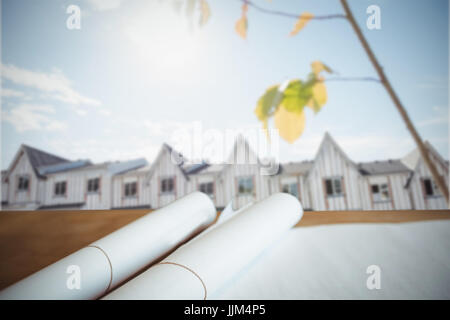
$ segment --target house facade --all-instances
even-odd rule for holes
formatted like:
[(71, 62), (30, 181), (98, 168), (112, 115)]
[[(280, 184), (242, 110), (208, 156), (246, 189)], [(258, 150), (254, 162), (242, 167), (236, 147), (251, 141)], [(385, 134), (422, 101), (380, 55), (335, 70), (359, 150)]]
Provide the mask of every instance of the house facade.
[[(234, 208), (239, 208), (251, 202), (257, 202), (276, 192), (289, 192), (300, 200), (305, 210), (423, 210), (446, 209), (447, 205), (417, 150), (400, 159), (357, 163), (350, 159), (330, 134), (326, 133), (313, 160), (285, 163), (280, 164), (278, 173), (264, 176), (261, 161), (244, 138), (238, 136), (226, 162), (219, 164), (191, 163), (167, 144), (163, 144), (154, 161), (150, 165), (145, 159), (95, 164), (88, 160), (73, 161), (24, 145), (20, 147), (8, 169), (2, 172), (2, 210), (100, 209), (159, 208), (191, 192), (198, 190), (210, 196), (219, 210), (231, 202)], [(449, 177), (449, 164), (430, 144), (426, 143), (431, 159), (448, 185)]]

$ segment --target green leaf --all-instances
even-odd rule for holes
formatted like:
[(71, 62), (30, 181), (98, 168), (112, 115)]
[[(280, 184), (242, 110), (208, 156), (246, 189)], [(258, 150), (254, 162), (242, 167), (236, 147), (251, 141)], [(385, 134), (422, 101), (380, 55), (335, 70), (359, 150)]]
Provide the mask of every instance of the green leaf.
[(310, 100), (313, 94), (312, 88), (315, 81), (311, 80), (305, 83), (298, 79), (296, 80), (292, 80), (289, 84), (284, 91), (284, 96), (282, 102), (281, 102), (283, 106), (287, 111), (292, 112), (300, 113), (303, 111), (304, 107)]
[(258, 101), (257, 106), (255, 110), (255, 113), (259, 120), (264, 121), (271, 115), (272, 109), (276, 109), (280, 103), (283, 97), (283, 93), (278, 91), (279, 85), (275, 85), (268, 88), (264, 94), (260, 98)]

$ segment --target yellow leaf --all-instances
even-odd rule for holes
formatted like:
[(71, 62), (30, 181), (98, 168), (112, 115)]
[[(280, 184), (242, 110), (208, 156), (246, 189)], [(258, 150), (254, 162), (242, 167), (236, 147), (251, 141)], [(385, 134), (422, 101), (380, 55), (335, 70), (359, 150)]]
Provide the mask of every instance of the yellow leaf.
[(205, 25), (208, 21), (211, 15), (211, 12), (210, 7), (206, 0), (201, 0), (200, 5), (200, 26), (201, 26)]
[(275, 126), (279, 131), (280, 136), (289, 143), (293, 143), (302, 133), (304, 131), (306, 120), (304, 110), (300, 113), (294, 112), (289, 112), (281, 105), (276, 111), (274, 116), (274, 120)]
[(239, 36), (240, 36), (244, 39), (246, 39), (247, 25), (247, 18), (244, 16), (243, 16), (236, 22), (235, 29), (235, 30)]
[(323, 106), (327, 101), (327, 93), (325, 84), (321, 81), (319, 82), (318, 82), (314, 85), (312, 90), (313, 92), (313, 96), (315, 101), (319, 106)]
[(290, 34), (290, 36), (294, 36), (295, 35), (302, 29), (306, 26), (306, 25), (314, 16), (313, 14), (308, 12), (305, 12), (301, 14), (294, 27)]
[(306, 105), (310, 108), (316, 113), (320, 111), (323, 106), (327, 101), (327, 94), (326, 87), (323, 81), (319, 81), (313, 86), (312, 91), (312, 98), (308, 100), (308, 101)]
[(241, 18), (236, 22), (235, 26), (235, 30), (239, 36), (240, 36), (244, 39), (246, 39), (246, 35), (248, 26), (248, 23), (246, 13), (248, 9), (248, 5), (246, 4), (245, 3), (242, 7), (242, 11)]
[(316, 76), (320, 74), (319, 73), (323, 71), (327, 71), (328, 73), (332, 73), (332, 70), (327, 66), (321, 62), (319, 61), (315, 61), (311, 63), (311, 67), (313, 72)]
[(307, 102), (306, 106), (307, 106), (313, 110), (314, 112), (315, 110), (314, 99), (312, 98)]

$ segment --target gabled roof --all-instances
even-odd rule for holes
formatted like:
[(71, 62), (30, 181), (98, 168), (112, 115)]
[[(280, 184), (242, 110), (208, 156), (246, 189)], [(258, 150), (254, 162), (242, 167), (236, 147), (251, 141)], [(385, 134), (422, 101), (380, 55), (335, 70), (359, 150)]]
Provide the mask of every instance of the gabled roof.
[(189, 178), (183, 167), (184, 164), (187, 159), (179, 152), (174, 150), (173, 148), (166, 143), (163, 143), (163, 144), (157, 156), (150, 167), (148, 175), (149, 178), (153, 175), (154, 171), (162, 156), (164, 151), (168, 151), (171, 156), (175, 156), (176, 158), (177, 164), (175, 164), (179, 169), (182, 173), (186, 180), (189, 180)]
[[(401, 160), (407, 167), (414, 171), (415, 171), (419, 162), (421, 158), (421, 156), (418, 148), (416, 148), (405, 156)], [(448, 161), (445, 160), (439, 153), (431, 144), (430, 142), (426, 141), (424, 142), (425, 146), (427, 149), (430, 155), (436, 158), (442, 165), (447, 166), (448, 166)]]
[(55, 165), (55, 164), (66, 163), (71, 162), (66, 159), (49, 153), (27, 145), (22, 144), (15, 156), (7, 171), (7, 177), (10, 172), (17, 162), (22, 154), (26, 155), (37, 177), (42, 178), (46, 177), (40, 173), (38, 169), (39, 167)]
[(54, 155), (38, 149), (31, 147), (27, 145), (22, 145), (23, 148), (27, 154), (30, 162), (34, 169), (35, 168), (39, 168), (37, 167), (52, 165), (65, 162), (70, 162), (70, 160)]
[(312, 171), (315, 166), (316, 166), (317, 160), (322, 150), (326, 144), (327, 143), (331, 143), (336, 149), (341, 156), (351, 165), (358, 170), (357, 166), (346, 154), (328, 132), (325, 132), (324, 136), (316, 154), (315, 158), (314, 158), (312, 167), (310, 169), (307, 174)]
[[(409, 167), (412, 171), (405, 185), (405, 189), (409, 187), (415, 173), (417, 169), (419, 163), (422, 158), (418, 149), (417, 147), (416, 149), (411, 152), (403, 158), (402, 157), (402, 162)], [(431, 155), (441, 162), (441, 163), (448, 171), (449, 162), (444, 159), (431, 144), (427, 141), (425, 141), (425, 145), (430, 155)]]
[(386, 160), (382, 161), (376, 161), (359, 163), (358, 166), (360, 170), (361, 174), (366, 175), (389, 174), (398, 173), (407, 173), (412, 171), (400, 160)]
[(240, 133), (236, 138), (232, 149), (227, 159), (226, 164), (246, 165), (251, 164), (257, 165), (260, 164), (260, 160), (257, 155), (250, 146), (246, 138)]

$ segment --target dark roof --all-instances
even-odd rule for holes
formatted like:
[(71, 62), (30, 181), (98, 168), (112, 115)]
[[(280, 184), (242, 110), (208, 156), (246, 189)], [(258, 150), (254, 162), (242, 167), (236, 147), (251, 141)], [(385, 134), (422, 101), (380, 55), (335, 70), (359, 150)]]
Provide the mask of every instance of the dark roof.
[(38, 207), (37, 211), (38, 210), (46, 210), (53, 209), (51, 210), (58, 209), (70, 209), (75, 207), (79, 208), (85, 204), (84, 202), (79, 202), (75, 203), (60, 204), (50, 205), (45, 205)]
[(186, 165), (183, 169), (185, 170), (186, 174), (193, 174), (197, 173), (210, 166), (208, 163), (204, 162), (196, 164), (194, 164), (187, 166)]
[(69, 160), (60, 157), (43, 151), (23, 144), (23, 148), (27, 154), (30, 162), (37, 176), (42, 177), (42, 176), (37, 169), (39, 167), (52, 165), (65, 162), (69, 162)]
[(135, 209), (151, 209), (151, 206), (149, 205), (142, 205), (138, 206), (134, 206), (120, 207), (112, 207), (111, 210), (118, 210)]
[(285, 163), (280, 165), (281, 169), (281, 174), (305, 174), (311, 169), (313, 165), (313, 161), (303, 161), (299, 162), (293, 162)]
[(384, 160), (382, 161), (378, 161), (359, 163), (358, 167), (362, 175), (366, 175), (386, 174), (397, 173), (401, 173), (408, 172), (412, 171), (399, 160)]
[(75, 160), (77, 161), (69, 162), (63, 162), (51, 165), (43, 166), (38, 168), (39, 173), (42, 175), (47, 175), (49, 174), (63, 172), (72, 170), (82, 168), (89, 166), (93, 165), (92, 164), (90, 160)]

